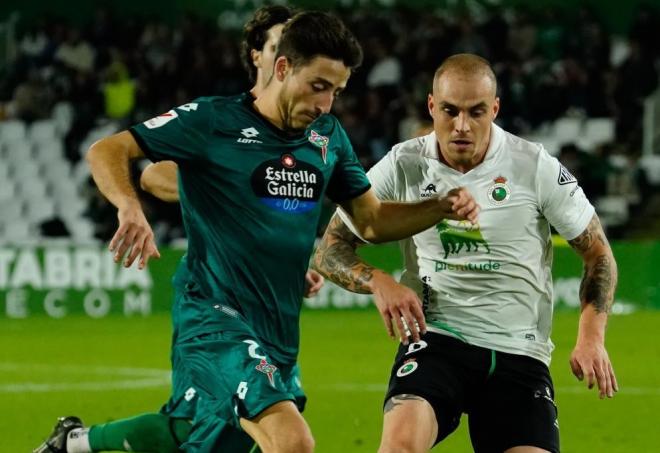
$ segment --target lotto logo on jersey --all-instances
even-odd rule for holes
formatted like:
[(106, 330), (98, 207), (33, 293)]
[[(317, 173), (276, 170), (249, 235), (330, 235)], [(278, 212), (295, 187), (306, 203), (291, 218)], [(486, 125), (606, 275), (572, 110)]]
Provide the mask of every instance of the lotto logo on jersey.
[(275, 210), (292, 213), (302, 213), (307, 212), (315, 208), (321, 196), (324, 185), (324, 178), (322, 173), (314, 166), (306, 162), (296, 159), (292, 154), (283, 154), (280, 159), (275, 159), (264, 162), (254, 170), (251, 179), (251, 184), (254, 193), (262, 202)]
[(148, 120), (143, 123), (148, 129), (154, 129), (162, 126), (166, 124), (179, 116), (175, 110), (171, 110), (158, 116)]

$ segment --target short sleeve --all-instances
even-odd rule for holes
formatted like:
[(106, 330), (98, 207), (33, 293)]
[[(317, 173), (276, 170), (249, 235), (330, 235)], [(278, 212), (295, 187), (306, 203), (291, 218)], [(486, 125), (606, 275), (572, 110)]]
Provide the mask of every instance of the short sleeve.
[(584, 231), (595, 213), (595, 209), (588, 200), (577, 180), (557, 159), (549, 155), (542, 147), (538, 161), (536, 174), (537, 192), (542, 213), (545, 217), (561, 236), (568, 240), (572, 240)]
[(369, 190), (371, 186), (364, 170), (357, 158), (350, 142), (344, 130), (337, 124), (339, 130), (335, 135), (340, 142), (337, 147), (337, 161), (333, 170), (326, 192), (329, 198), (334, 202), (338, 203), (355, 198), (363, 194)]
[(398, 198), (396, 192), (396, 150), (393, 149), (369, 170), (367, 174), (373, 190), (377, 197), (382, 200), (397, 200)]
[(213, 130), (213, 103), (207, 98), (199, 98), (193, 102), (185, 104), (130, 128), (129, 130), (135, 138), (140, 147), (149, 159), (153, 161), (169, 160), (178, 161), (206, 160), (208, 150), (208, 142)]

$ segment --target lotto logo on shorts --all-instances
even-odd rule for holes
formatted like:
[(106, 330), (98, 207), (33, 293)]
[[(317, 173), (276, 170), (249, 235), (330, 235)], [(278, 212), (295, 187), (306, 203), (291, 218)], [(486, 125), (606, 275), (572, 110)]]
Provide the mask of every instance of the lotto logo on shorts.
[(411, 374), (412, 373), (418, 368), (418, 364), (415, 359), (409, 359), (398, 369), (396, 373), (397, 377), (404, 377)]

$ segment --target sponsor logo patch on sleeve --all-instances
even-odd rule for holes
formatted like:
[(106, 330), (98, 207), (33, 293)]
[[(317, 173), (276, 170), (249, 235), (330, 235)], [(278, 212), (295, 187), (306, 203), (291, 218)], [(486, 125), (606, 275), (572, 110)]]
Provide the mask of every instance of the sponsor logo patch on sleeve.
[(175, 110), (171, 110), (156, 117), (155, 117), (148, 120), (143, 123), (148, 129), (154, 129), (162, 126), (174, 119), (178, 117), (178, 115)]

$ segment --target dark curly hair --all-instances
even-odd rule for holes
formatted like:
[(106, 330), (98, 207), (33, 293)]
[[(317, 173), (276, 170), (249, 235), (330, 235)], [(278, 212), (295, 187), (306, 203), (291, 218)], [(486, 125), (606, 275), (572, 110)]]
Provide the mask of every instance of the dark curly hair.
[(326, 12), (308, 11), (298, 13), (285, 24), (279, 44), (276, 59), (283, 55), (289, 59), (294, 69), (307, 63), (318, 56), (324, 56), (334, 60), (341, 60), (347, 68), (355, 69), (362, 63), (363, 53), (360, 45), (355, 37), (339, 18)]
[(294, 11), (286, 6), (278, 5), (271, 5), (259, 8), (255, 13), (251, 20), (246, 23), (243, 29), (243, 39), (241, 49), (242, 64), (248, 73), (251, 82), (255, 84), (257, 77), (257, 68), (254, 66), (251, 54), (252, 48), (260, 52), (263, 48), (268, 38), (267, 32), (272, 27), (278, 24), (284, 24), (294, 15)]

